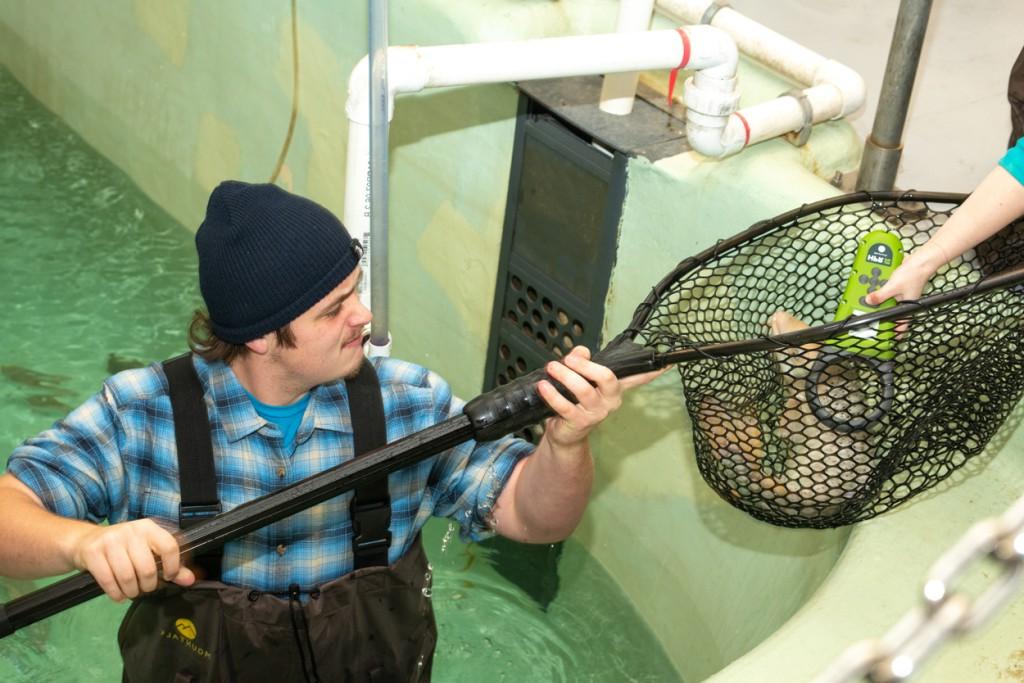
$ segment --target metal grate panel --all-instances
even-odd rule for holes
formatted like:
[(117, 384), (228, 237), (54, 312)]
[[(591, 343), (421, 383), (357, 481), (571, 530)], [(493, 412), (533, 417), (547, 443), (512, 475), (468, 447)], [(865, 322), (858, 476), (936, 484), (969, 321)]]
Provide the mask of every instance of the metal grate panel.
[[(489, 348), (484, 390), (506, 383), (568, 353), (575, 346), (581, 344), (595, 350), (600, 344), (605, 299), (611, 270), (624, 191), (625, 157), (600, 146), (525, 97), (518, 120)], [(534, 442), (541, 430), (533, 428), (518, 434)]]

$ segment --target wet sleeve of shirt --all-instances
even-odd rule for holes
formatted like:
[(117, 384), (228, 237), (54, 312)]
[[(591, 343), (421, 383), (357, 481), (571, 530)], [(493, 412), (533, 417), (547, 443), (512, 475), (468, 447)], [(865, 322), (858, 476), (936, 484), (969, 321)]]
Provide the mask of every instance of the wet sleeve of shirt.
[(1020, 183), (1024, 185), (1024, 136), (1016, 142), (1015, 146), (1009, 149), (999, 163), (1006, 170)]
[(19, 445), (8, 459), (7, 470), (37, 494), (47, 509), (62, 516), (99, 522), (107, 517), (111, 509), (112, 492), (123, 491), (124, 469), (119, 456), (118, 442), (121, 432), (112, 400), (105, 389), (91, 398), (49, 429)]
[[(445, 452), (438, 457), (432, 470), (430, 480), (437, 496), (434, 512), (436, 516), (451, 518), (460, 524), (460, 536), (465, 540), (478, 540), (494, 534), (491, 522), (491, 513), (495, 504), (517, 463), (532, 452), (533, 446), (524, 440), (507, 437), (500, 440), (488, 442), (469, 441)], [(439, 377), (431, 372), (430, 380), (438, 422), (462, 413), (463, 402), (452, 396), (450, 387)]]

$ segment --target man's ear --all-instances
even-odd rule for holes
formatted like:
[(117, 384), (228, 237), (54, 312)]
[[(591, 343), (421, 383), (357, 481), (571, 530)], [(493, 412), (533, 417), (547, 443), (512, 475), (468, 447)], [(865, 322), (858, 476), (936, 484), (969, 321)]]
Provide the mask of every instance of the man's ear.
[(253, 353), (260, 355), (266, 354), (271, 349), (271, 342), (269, 338), (272, 333), (267, 334), (247, 342), (246, 343), (246, 347)]

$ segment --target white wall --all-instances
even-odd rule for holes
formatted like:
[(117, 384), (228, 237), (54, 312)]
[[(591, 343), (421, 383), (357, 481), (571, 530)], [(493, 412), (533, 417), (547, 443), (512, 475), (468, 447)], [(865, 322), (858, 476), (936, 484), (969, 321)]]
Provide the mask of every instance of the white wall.
[[(970, 191), (995, 164), (1005, 149), (1010, 129), (1006, 92), (1008, 72), (1024, 43), (1024, 3), (1019, 0), (934, 0), (929, 25), (904, 134), (904, 150), (897, 180), (897, 187), (945, 191)], [(864, 138), (871, 130), (899, 2), (893, 0), (732, 0), (731, 7), (816, 51), (836, 59), (857, 70), (866, 79), (868, 96), (866, 108), (849, 120)]]

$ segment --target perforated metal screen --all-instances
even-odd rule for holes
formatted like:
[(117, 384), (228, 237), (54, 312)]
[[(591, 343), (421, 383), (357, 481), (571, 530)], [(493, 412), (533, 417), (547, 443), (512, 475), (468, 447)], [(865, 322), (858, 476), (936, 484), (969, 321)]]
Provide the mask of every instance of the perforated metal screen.
[[(600, 334), (624, 190), (625, 157), (592, 142), (586, 135), (564, 123), (525, 96), (518, 120), (488, 354), (485, 390), (508, 382), (567, 353), (578, 343), (596, 349), (601, 341)], [(526, 430), (520, 435), (535, 441), (537, 430)]]

